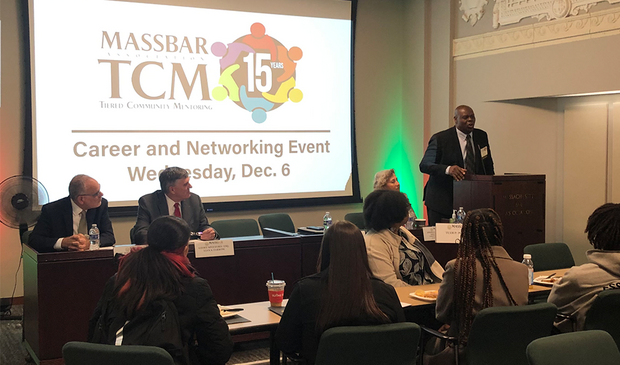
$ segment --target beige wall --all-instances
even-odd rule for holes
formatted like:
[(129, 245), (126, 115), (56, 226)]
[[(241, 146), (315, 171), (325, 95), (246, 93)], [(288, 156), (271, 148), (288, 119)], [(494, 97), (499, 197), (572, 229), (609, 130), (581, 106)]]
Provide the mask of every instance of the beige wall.
[[(19, 58), (18, 51), (20, 29), (17, 14), (20, 8), (21, 1), (8, 1), (3, 0), (0, 4), (1, 38), (1, 55), (0, 64), (1, 68), (0, 143), (0, 181), (12, 176), (21, 174), (23, 157), (23, 142), (24, 135), (21, 121), (25, 119), (24, 110), (20, 106), (23, 102), (23, 94), (26, 90), (23, 86), (23, 76), (26, 70), (23, 60)], [(0, 223), (0, 297), (10, 297), (16, 283), (16, 296), (22, 296), (22, 279), (21, 270), (17, 273), (21, 249), (18, 230), (9, 228)]]
[[(607, 201), (613, 201), (610, 186), (619, 183), (612, 164), (619, 161), (608, 159), (608, 156), (617, 156), (618, 136), (606, 131), (614, 124), (614, 117), (618, 112), (613, 103), (618, 97), (609, 96), (603, 99), (590, 97), (556, 98), (561, 95), (620, 90), (620, 71), (616, 61), (620, 55), (620, 36), (616, 34), (575, 40), (569, 38), (555, 44), (546, 44), (527, 49), (519, 48), (481, 56), (457, 58), (454, 63), (454, 91), (456, 104), (470, 104), (477, 113), (477, 126), (489, 133), (497, 173), (514, 172), (540, 173), (546, 175), (546, 242), (564, 241), (568, 243), (578, 264), (585, 262), (585, 250), (589, 247), (583, 233), (585, 221), (594, 208)], [(593, 103), (603, 103), (603, 111), (590, 109), (577, 115), (575, 111)], [(585, 141), (596, 146), (596, 164), (591, 155), (595, 150), (586, 148)], [(573, 166), (583, 166), (578, 170), (566, 170)], [(583, 194), (584, 189), (593, 195)], [(597, 141), (590, 143), (590, 137)], [(593, 129), (595, 122), (600, 124)]]

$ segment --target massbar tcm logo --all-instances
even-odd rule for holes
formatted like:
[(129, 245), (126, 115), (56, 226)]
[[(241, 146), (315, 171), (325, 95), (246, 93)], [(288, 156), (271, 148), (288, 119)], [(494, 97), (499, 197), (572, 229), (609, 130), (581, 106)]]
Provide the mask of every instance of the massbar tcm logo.
[(298, 47), (287, 48), (274, 38), (267, 35), (264, 25), (260, 23), (254, 23), (250, 28), (250, 34), (241, 37), (227, 45), (221, 42), (214, 43), (211, 47), (212, 54), (220, 58), (220, 72), (219, 85), (212, 90), (212, 97), (221, 102), (227, 97), (240, 107), (250, 112), (255, 123), (263, 123), (267, 117), (267, 112), (276, 109), (289, 100), (296, 103), (301, 101), (303, 97), (302, 91), (295, 88), (296, 69), (297, 63), (303, 56), (302, 50)]

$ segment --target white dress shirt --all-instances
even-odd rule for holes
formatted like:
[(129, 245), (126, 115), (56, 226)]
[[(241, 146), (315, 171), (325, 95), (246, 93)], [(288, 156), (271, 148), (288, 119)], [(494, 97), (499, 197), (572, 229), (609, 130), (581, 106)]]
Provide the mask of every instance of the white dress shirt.
[[(165, 195), (168, 208), (169, 212), (169, 215), (174, 216), (175, 216), (174, 212), (175, 212), (174, 204), (177, 203), (171, 199), (165, 194), (163, 195)], [(182, 214), (180, 202), (179, 203), (179, 210), (181, 214), (181, 218), (182, 216)]]
[[(463, 133), (463, 132), (456, 128), (455, 128), (459, 142), (462, 154), (463, 160), (464, 161), (465, 161), (467, 153), (466, 148), (467, 142), (466, 137), (467, 139), (467, 134)], [(471, 137), (471, 140), (472, 148), (473, 150), (474, 142), (473, 137), (473, 133), (470, 133)], [(445, 171), (445, 175), (449, 175), (449, 170), (450, 166), (448, 166)]]

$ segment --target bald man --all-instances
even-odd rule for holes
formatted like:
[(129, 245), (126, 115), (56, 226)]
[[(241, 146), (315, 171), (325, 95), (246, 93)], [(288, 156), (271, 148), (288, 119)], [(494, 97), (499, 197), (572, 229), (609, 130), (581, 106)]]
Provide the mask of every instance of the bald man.
[(46, 252), (66, 250), (77, 251), (84, 251), (90, 248), (88, 232), (92, 224), (96, 224), (100, 231), (100, 246), (110, 246), (116, 243), (111, 222), (108, 213), (108, 204), (106, 199), (102, 198), (103, 194), (100, 189), (100, 184), (94, 179), (86, 175), (76, 175), (69, 184), (69, 196), (43, 206), (41, 214), (35, 227), (29, 238), (28, 244), (39, 252)]
[(489, 145), (487, 133), (482, 130), (474, 128), (476, 120), (474, 112), (468, 105), (459, 105), (454, 112), (454, 126), (448, 129), (433, 135), (430, 139), (427, 149), (419, 166), (421, 172), (429, 175), (429, 179), (424, 189), (424, 199), (428, 215), (429, 225), (433, 225), (451, 217), (453, 208), (453, 182), (463, 180), (465, 174), (494, 175), (494, 166)]

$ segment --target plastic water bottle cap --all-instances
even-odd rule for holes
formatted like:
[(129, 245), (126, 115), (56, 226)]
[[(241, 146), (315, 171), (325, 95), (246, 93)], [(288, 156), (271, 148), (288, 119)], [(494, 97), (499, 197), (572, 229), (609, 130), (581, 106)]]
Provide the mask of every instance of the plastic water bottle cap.
[(524, 254), (523, 257), (525, 259), (531, 259), (531, 254)]

